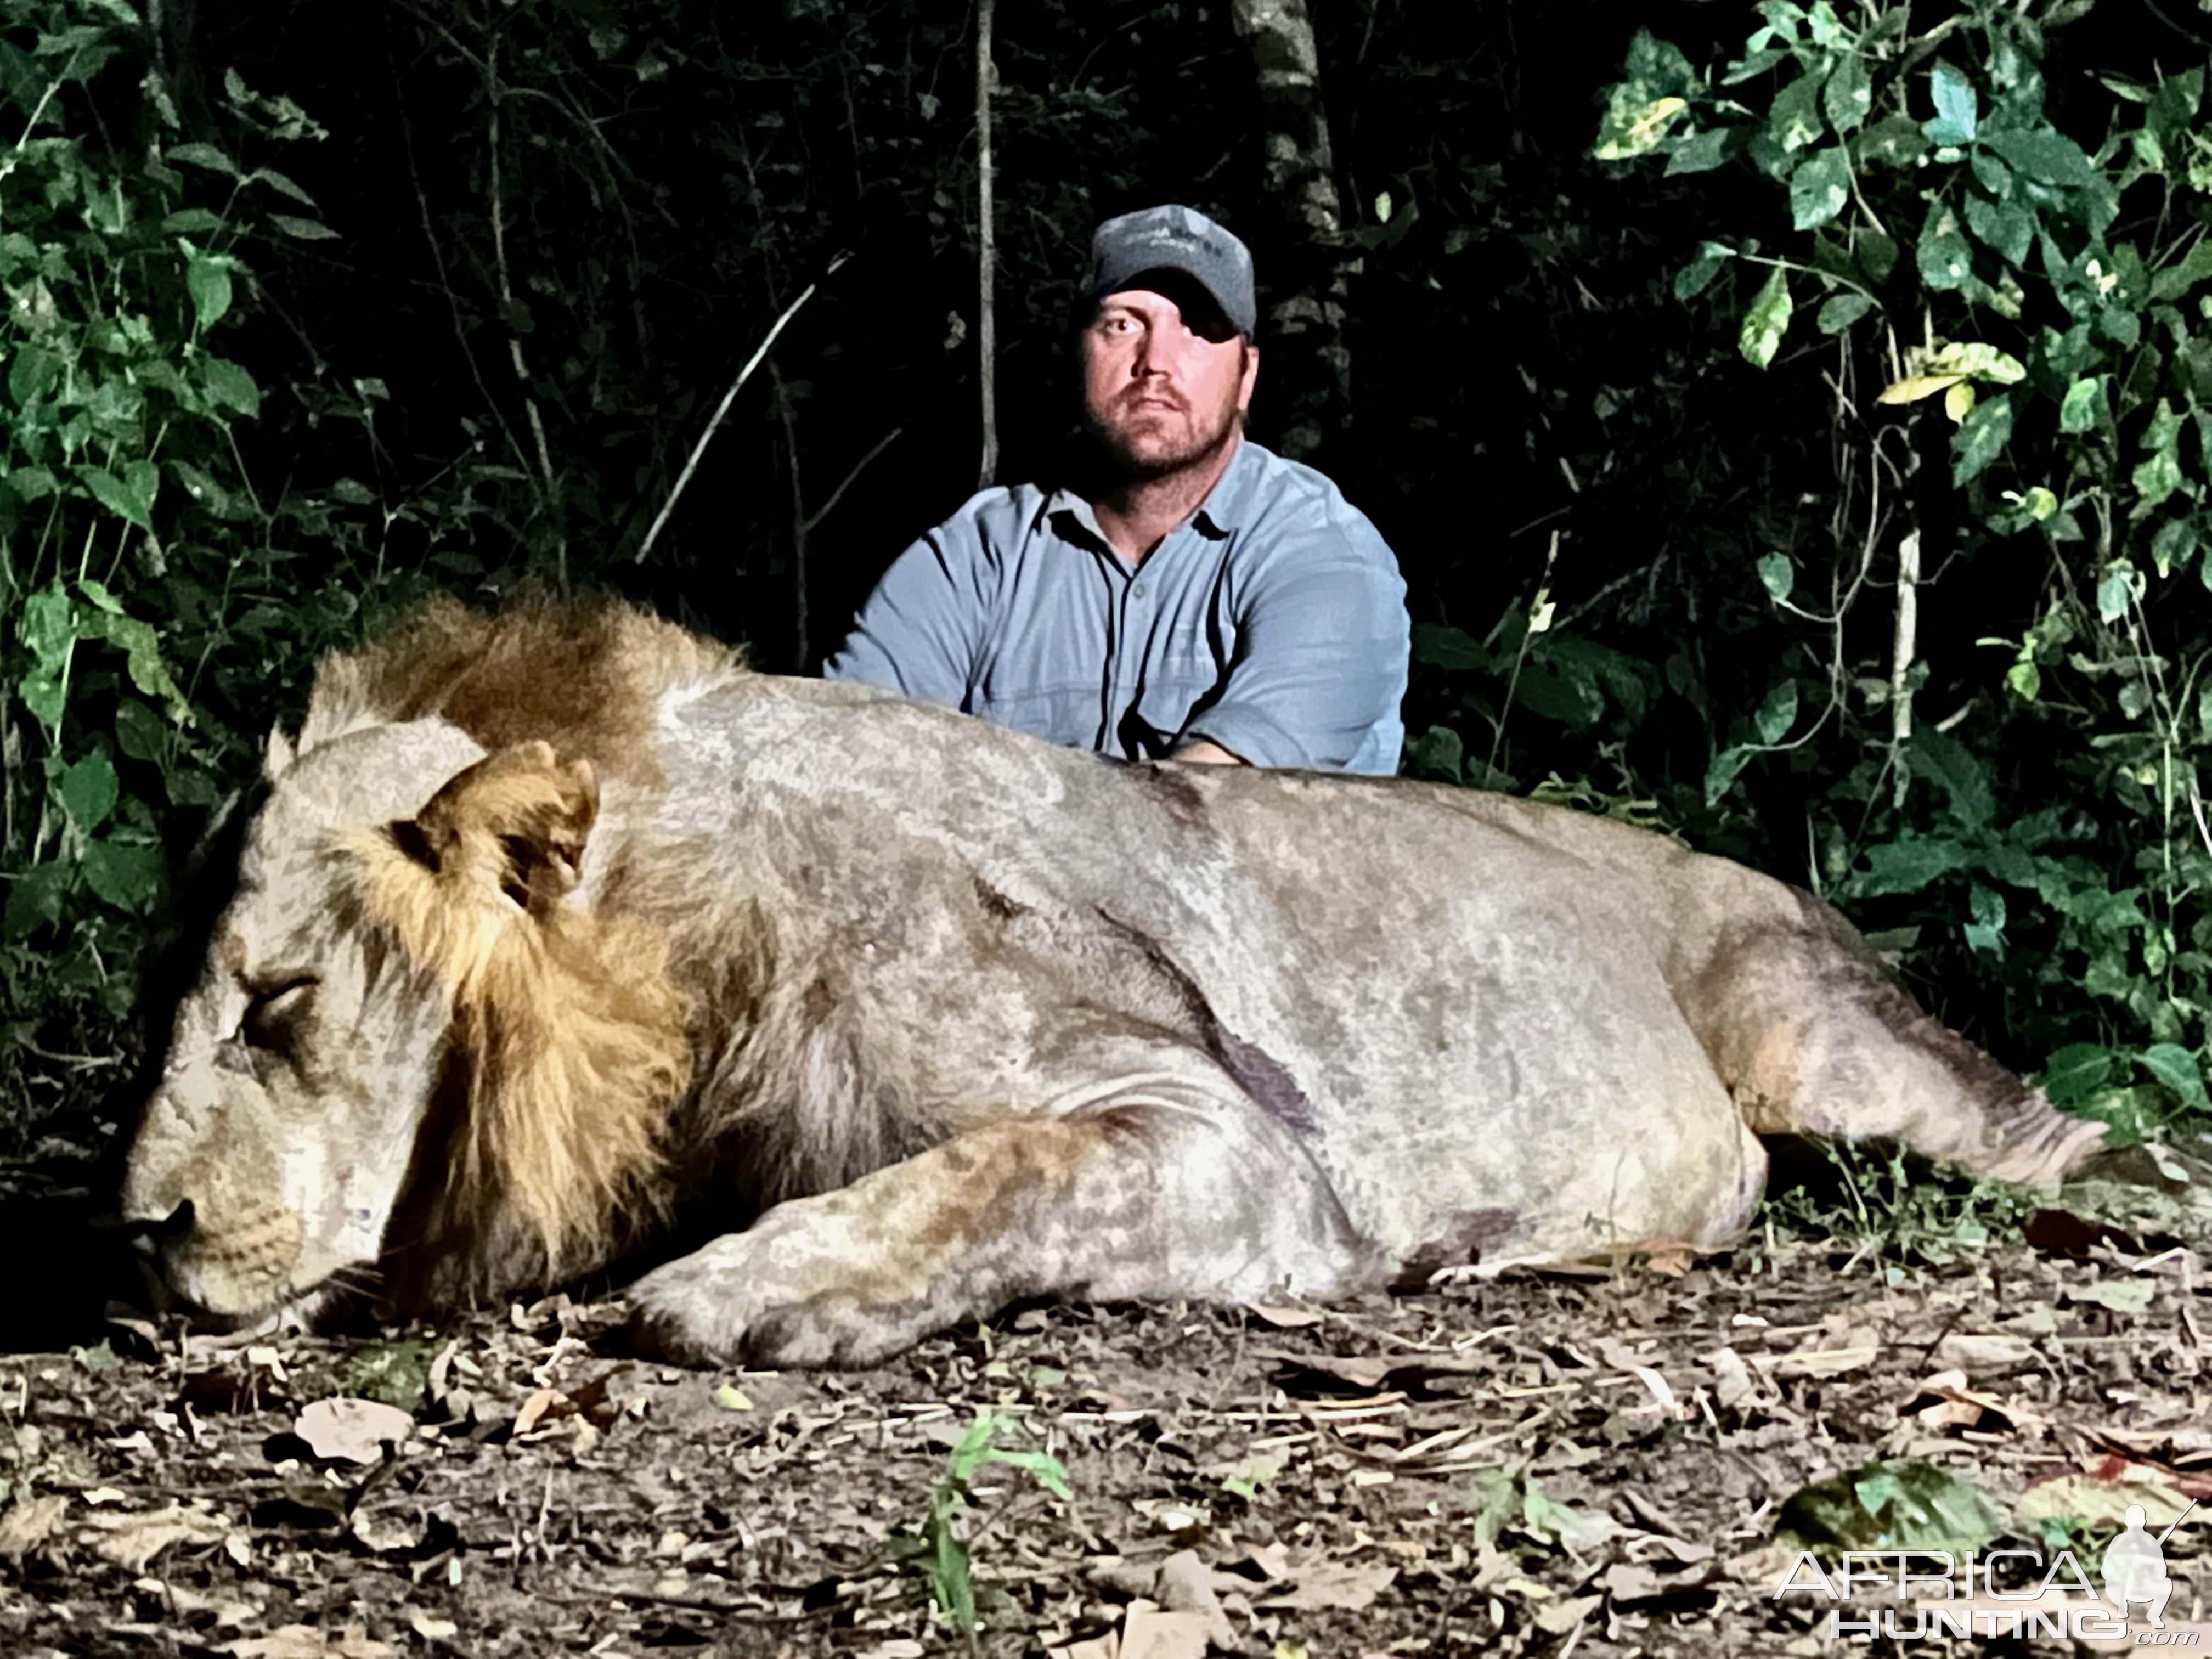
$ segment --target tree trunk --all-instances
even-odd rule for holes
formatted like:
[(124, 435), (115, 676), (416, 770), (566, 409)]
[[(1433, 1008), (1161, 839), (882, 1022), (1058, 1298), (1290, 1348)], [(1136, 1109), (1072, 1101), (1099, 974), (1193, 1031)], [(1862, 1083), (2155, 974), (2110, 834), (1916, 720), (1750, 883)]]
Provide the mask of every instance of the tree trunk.
[(1342, 337), (1349, 281), (1357, 263), (1348, 257), (1324, 105), (1321, 95), (1317, 46), (1306, 0), (1231, 0), (1233, 27), (1251, 49), (1260, 94), (1264, 176), (1279, 221), (1274, 235), (1261, 240), (1256, 269), (1271, 296), (1266, 314), (1267, 383), (1278, 411), (1282, 450), (1296, 458), (1312, 454), (1349, 419), (1349, 355)]

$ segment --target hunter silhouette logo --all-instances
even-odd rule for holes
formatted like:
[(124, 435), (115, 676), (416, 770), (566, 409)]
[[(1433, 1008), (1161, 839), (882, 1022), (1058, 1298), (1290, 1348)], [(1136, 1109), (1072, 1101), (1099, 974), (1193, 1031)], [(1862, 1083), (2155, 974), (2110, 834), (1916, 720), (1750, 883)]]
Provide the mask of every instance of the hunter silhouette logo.
[(2163, 1546), (2197, 1504), (2192, 1498), (2187, 1508), (2154, 1540), (2145, 1530), (2146, 1510), (2141, 1504), (2130, 1504), (2125, 1510), (2126, 1528), (2106, 1547), (2100, 1568), (2107, 1599), (2122, 1619), (2129, 1618), (2130, 1603), (2148, 1602), (2148, 1618), (2154, 1629), (2164, 1630), (2163, 1613), (2173, 1586), (2165, 1570)]

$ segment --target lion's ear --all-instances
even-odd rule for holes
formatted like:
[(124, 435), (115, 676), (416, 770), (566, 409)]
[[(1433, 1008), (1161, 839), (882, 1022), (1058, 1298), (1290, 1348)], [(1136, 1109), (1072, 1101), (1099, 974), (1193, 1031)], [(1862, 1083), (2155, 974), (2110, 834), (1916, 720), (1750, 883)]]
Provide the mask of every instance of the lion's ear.
[(538, 740), (515, 745), (467, 767), (446, 783), (417, 814), (414, 825), (421, 851), (444, 883), (495, 888), (540, 919), (577, 886), (584, 850), (598, 812), (599, 792), (594, 769), (586, 759), (561, 765), (550, 744)]
[(264, 745), (264, 772), (265, 781), (273, 785), (290, 769), (296, 757), (296, 751), (280, 726), (270, 728)]

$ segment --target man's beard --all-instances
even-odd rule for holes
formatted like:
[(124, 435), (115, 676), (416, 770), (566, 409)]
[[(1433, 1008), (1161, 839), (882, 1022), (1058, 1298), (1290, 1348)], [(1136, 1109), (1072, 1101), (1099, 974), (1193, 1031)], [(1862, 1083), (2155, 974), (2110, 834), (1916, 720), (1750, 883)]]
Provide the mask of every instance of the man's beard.
[[(1118, 483), (1147, 484), (1186, 471), (1199, 470), (1218, 456), (1241, 430), (1242, 416), (1232, 392), (1210, 420), (1196, 423), (1183, 440), (1164, 448), (1136, 449), (1126, 430), (1085, 404), (1084, 424), (1092, 447)], [(1136, 400), (1133, 390), (1116, 398), (1115, 404)], [(1190, 407), (1187, 399), (1176, 398), (1185, 410)]]

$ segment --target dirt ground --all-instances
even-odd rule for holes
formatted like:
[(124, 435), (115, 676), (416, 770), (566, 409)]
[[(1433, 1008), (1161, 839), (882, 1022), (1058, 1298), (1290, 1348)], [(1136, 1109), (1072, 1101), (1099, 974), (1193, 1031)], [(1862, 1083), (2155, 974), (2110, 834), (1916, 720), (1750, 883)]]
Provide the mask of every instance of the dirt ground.
[[(1807, 1587), (1838, 1565), (1824, 1547), (1809, 1573), (1776, 1535), (1793, 1493), (1848, 1470), (1912, 1468), (1937, 1522), (1981, 1494), (2000, 1548), (2075, 1551), (2092, 1577), (2128, 1503), (2143, 1504), (2154, 1536), (2212, 1488), (2207, 1233), (2144, 1220), (2115, 1228), (2068, 1205), (2033, 1218), (2023, 1242), (1919, 1251), (1899, 1231), (1844, 1238), (1801, 1225), (1719, 1259), (1458, 1283), (1328, 1307), (1024, 1309), (927, 1343), (892, 1366), (847, 1376), (683, 1371), (623, 1358), (609, 1340), (620, 1309), (558, 1299), (425, 1331), (210, 1337), (96, 1313), (76, 1325), (61, 1288), (95, 1285), (112, 1243), (81, 1229), (89, 1197), (18, 1181), (1, 1229), (21, 1318), (0, 1370), (0, 1653), (374, 1659), (380, 1655), (1067, 1655), (1069, 1659), (1196, 1659), (1212, 1649), (1281, 1659), (1474, 1654), (1604, 1656), (2068, 1650), (2003, 1635), (1864, 1642), (1829, 1624), (1881, 1617), (1882, 1592), (1860, 1585), (1840, 1604)], [(2212, 1512), (2197, 1508), (2166, 1535), (2166, 1631), (2142, 1623), (2112, 1646), (2206, 1645), (2212, 1589)], [(982, 1415), (995, 1447), (1057, 1459), (1069, 1496), (1053, 1493), (1053, 1467), (989, 1462), (957, 1483), (952, 1454)], [(932, 1602), (929, 1566), (951, 1587), (963, 1552), (979, 1613), (972, 1638)], [(2039, 1570), (2017, 1555), (1999, 1564), (2000, 1585), (2033, 1584)]]

